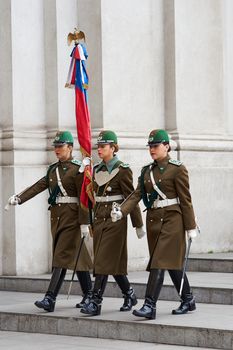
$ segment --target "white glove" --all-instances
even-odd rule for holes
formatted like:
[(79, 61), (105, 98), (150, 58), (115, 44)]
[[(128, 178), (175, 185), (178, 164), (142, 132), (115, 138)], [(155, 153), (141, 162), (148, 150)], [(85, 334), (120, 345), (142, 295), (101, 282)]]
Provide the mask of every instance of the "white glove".
[(111, 215), (110, 213), (112, 220), (112, 222), (115, 222), (121, 219), (122, 219), (123, 215), (120, 209), (114, 208), (113, 210), (112, 208)]
[(196, 238), (197, 236), (197, 229), (191, 229), (193, 230), (188, 230), (186, 231), (188, 239), (192, 239), (192, 240)]
[(20, 202), (21, 204), (21, 202), (20, 198), (16, 195), (12, 195), (8, 200), (8, 204), (11, 205), (18, 205)]
[(139, 239), (143, 238), (146, 234), (146, 233), (143, 226), (141, 227), (136, 227), (136, 232), (138, 239)]
[(87, 225), (81, 224), (83, 225), (80, 225), (81, 234), (81, 238), (85, 237), (84, 238), (90, 237), (89, 236), (89, 226)]
[(79, 172), (82, 173), (83, 173), (86, 166), (91, 164), (91, 158), (87, 157), (85, 157), (84, 159), (83, 157), (82, 163), (79, 169)]

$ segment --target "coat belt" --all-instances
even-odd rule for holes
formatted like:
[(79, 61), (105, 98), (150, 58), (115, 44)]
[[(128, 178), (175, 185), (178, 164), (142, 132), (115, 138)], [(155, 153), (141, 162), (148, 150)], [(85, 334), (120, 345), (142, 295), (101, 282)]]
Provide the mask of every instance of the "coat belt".
[(113, 195), (111, 196), (95, 196), (95, 201), (99, 203), (108, 202), (112, 202), (124, 199), (124, 196), (122, 195)]
[(177, 198), (169, 199), (168, 198), (163, 200), (160, 200), (156, 201), (156, 199), (152, 205), (152, 208), (156, 209), (158, 208), (162, 208), (176, 204), (179, 204), (180, 202), (178, 196)]
[(61, 204), (70, 203), (74, 203), (79, 204), (79, 200), (78, 197), (61, 196), (60, 197), (59, 195), (56, 199), (56, 204), (60, 204), (61, 202)]

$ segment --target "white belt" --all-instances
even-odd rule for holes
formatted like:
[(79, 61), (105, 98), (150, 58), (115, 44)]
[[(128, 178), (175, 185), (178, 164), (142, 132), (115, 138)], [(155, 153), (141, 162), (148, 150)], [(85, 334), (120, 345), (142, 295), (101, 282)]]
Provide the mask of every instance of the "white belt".
[(61, 196), (60, 196), (59, 195), (56, 199), (56, 204), (63, 203), (61, 204), (70, 203), (74, 203), (79, 204), (79, 200), (78, 197)]
[(179, 202), (179, 198), (175, 198), (171, 199), (167, 199), (161, 200), (156, 201), (156, 199), (152, 205), (152, 208), (156, 209), (158, 208), (162, 208), (176, 204), (177, 204), (181, 203)]
[(95, 201), (98, 202), (112, 202), (124, 199), (123, 195), (113, 195), (111, 196), (95, 196)]

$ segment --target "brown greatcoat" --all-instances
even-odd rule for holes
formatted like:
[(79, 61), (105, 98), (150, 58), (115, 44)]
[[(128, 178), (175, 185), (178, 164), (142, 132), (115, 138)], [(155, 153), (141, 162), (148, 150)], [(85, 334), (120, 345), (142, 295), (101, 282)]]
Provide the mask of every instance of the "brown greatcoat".
[[(52, 266), (67, 269), (74, 269), (78, 250), (81, 242), (80, 224), (89, 224), (88, 212), (84, 211), (80, 206), (75, 203), (66, 203), (62, 204), (52, 204), (49, 209), (51, 214), (51, 230), (53, 241), (53, 257)], [(22, 204), (48, 188), (51, 193), (57, 185), (56, 168), (58, 167), (59, 172), (63, 187), (66, 191), (68, 196), (80, 198), (80, 195), (83, 178), (83, 173), (79, 173), (80, 163), (81, 162), (71, 159), (64, 162), (58, 162), (51, 165), (48, 170), (47, 175), (18, 195)], [(77, 267), (77, 271), (87, 271), (91, 269), (92, 265), (90, 257), (85, 246), (83, 244)]]
[[(96, 203), (94, 210), (94, 228), (93, 232), (94, 248), (94, 274), (115, 275), (127, 275), (127, 217), (117, 222), (112, 222), (110, 215), (113, 202), (104, 202), (102, 203)], [(96, 174), (102, 171), (104, 177), (106, 174), (106, 179), (114, 173), (108, 173), (105, 163), (103, 162), (94, 169), (94, 174), (93, 185), (96, 196), (104, 197), (116, 195), (123, 195), (124, 198), (128, 197), (134, 190), (133, 183), (132, 172), (128, 165), (123, 164), (121, 161), (117, 161), (111, 170), (119, 172), (109, 181), (106, 180), (105, 184), (99, 186), (96, 181)], [(143, 223), (139, 206), (136, 206), (135, 210), (131, 214), (131, 219), (133, 227), (142, 227)], [(115, 202), (121, 203), (122, 199)]]
[[(179, 198), (180, 204), (176, 204), (162, 208), (148, 208), (146, 221), (148, 245), (149, 247), (150, 258), (147, 270), (154, 269), (165, 269), (178, 270), (182, 269), (185, 252), (185, 230), (195, 229), (196, 225), (189, 187), (189, 182), (187, 169), (181, 162), (172, 161), (168, 155), (162, 162), (153, 162), (153, 173), (156, 184), (165, 195), (170, 199)], [(145, 192), (149, 195), (154, 191), (150, 176), (150, 167), (147, 166), (142, 169), (142, 175), (144, 172), (144, 178), (140, 177), (137, 188), (132, 196), (122, 205), (121, 209), (124, 217), (130, 213), (143, 196), (142, 185), (143, 180)]]

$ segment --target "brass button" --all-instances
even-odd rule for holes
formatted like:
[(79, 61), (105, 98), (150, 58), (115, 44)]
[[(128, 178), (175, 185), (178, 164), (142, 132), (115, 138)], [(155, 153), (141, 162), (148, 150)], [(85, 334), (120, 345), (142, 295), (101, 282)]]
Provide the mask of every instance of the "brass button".
[(161, 223), (163, 220), (163, 218), (161, 218)]
[(159, 179), (159, 183), (160, 182), (163, 180)]
[(105, 207), (107, 207), (107, 204), (105, 204)]

